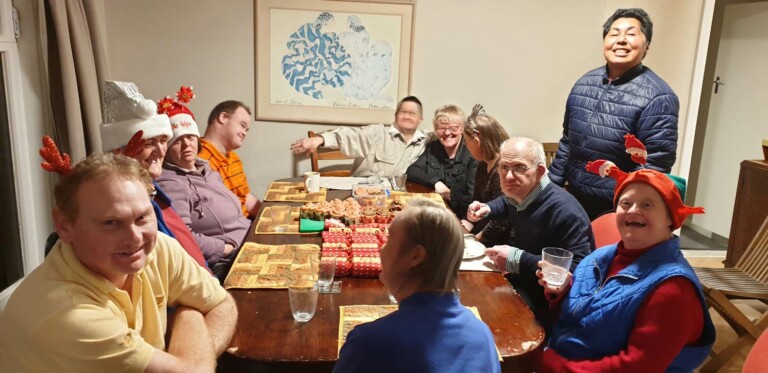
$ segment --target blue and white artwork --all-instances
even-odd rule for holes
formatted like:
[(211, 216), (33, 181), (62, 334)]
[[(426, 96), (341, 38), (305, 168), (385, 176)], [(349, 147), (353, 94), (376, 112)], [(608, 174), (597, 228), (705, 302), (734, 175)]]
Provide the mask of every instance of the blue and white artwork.
[[(271, 75), (270, 103), (277, 104), (323, 106), (392, 110), (396, 102), (398, 91), (397, 82), (397, 65), (400, 40), (390, 36), (400, 34), (401, 18), (376, 15), (364, 15), (339, 12), (283, 11), (272, 10), (271, 19), (271, 55), (280, 58), (278, 68), (282, 83), (275, 80)], [(302, 16), (303, 21), (296, 21)]]

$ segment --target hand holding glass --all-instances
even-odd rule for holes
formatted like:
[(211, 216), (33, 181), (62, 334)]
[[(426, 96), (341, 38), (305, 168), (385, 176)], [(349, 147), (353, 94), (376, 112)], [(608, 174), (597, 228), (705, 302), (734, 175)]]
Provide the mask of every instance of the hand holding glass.
[(560, 287), (564, 284), (568, 274), (573, 257), (573, 253), (565, 249), (551, 247), (547, 247), (542, 250), (542, 260), (548, 264), (541, 268), (544, 280), (545, 280), (549, 289), (556, 289)]
[(336, 269), (337, 257), (332, 256), (330, 257), (325, 257), (321, 258), (319, 265), (318, 278), (318, 286), (321, 291), (326, 292), (330, 290), (332, 285), (335, 274)]

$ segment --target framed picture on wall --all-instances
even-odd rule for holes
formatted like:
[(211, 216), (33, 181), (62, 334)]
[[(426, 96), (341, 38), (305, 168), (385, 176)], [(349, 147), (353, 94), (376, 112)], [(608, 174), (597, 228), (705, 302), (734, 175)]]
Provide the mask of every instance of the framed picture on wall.
[(352, 124), (387, 123), (392, 122), (397, 101), (410, 93), (413, 4), (310, 0), (257, 0), (255, 9), (256, 93), (256, 120), (313, 123)]

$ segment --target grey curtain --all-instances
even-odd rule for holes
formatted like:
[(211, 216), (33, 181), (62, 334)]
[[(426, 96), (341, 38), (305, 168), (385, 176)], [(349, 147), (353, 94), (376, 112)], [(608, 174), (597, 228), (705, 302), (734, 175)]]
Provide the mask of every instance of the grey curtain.
[(72, 155), (73, 162), (77, 162), (88, 154), (101, 151), (101, 145), (99, 129), (102, 119), (100, 102), (102, 82), (108, 78), (104, 21), (103, 0), (38, 0), (38, 12), (44, 68), (44, 84), (48, 85), (42, 90), (47, 94), (53, 119), (54, 135), (61, 148)]

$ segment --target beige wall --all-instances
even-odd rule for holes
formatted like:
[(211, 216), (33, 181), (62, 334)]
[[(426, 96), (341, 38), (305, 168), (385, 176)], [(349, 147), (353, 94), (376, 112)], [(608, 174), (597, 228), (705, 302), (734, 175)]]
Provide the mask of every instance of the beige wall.
[[(601, 50), (601, 25), (616, 7), (639, 6), (647, 9), (655, 22), (654, 41), (645, 63), (666, 79), (681, 98), (681, 128), (685, 121), (702, 0), (646, 1), (568, 0), (528, 1), (478, 0), (418, 0), (415, 13), (412, 92), (423, 100), (427, 115), (441, 104), (454, 103), (466, 109), (479, 102), (512, 133), (547, 141), (557, 141), (560, 136), (565, 99), (574, 81), (587, 71), (604, 63)], [(197, 97), (190, 106), (202, 124), (211, 108), (221, 100), (235, 98), (254, 106), (253, 0), (214, 2), (199, 0), (105, 0), (106, 26), (110, 72), (113, 79), (135, 81), (147, 96), (154, 99), (171, 94), (182, 84), (195, 86)], [(333, 126), (286, 123), (255, 122), (240, 154), (254, 193), (260, 197), (271, 179), (293, 176), (310, 168), (308, 160), (293, 157), (288, 150), (291, 141), (305, 135), (307, 130), (325, 130)], [(432, 127), (428, 115), (422, 128)]]

